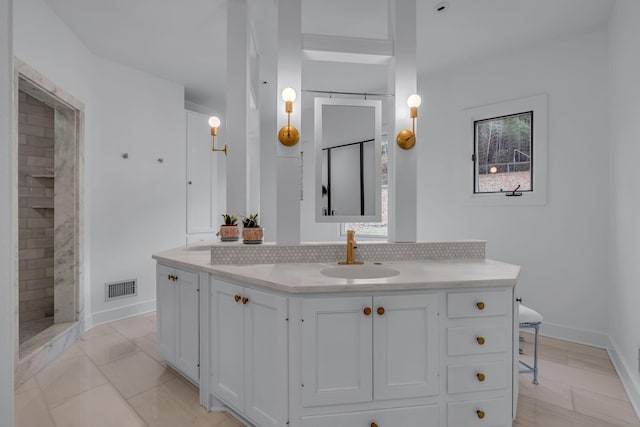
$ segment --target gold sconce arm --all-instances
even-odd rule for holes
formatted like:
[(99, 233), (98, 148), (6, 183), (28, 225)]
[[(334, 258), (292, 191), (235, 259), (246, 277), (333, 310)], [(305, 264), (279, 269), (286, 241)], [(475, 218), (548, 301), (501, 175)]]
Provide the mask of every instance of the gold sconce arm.
[(405, 150), (409, 150), (414, 146), (416, 142), (415, 127), (415, 120), (418, 114), (418, 108), (421, 103), (421, 98), (416, 94), (410, 96), (407, 102), (409, 106), (410, 110), (410, 117), (412, 120), (412, 130), (405, 129), (400, 131), (397, 136), (396, 141), (399, 147)]

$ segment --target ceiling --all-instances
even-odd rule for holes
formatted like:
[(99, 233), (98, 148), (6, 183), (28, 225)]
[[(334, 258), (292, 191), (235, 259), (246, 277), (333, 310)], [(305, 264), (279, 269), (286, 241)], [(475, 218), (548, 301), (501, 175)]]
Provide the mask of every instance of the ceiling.
[[(45, 0), (86, 46), (96, 54), (184, 85), (186, 100), (212, 109), (221, 107), (226, 96), (226, 0), (184, 0), (180, 1), (136, 0)], [(430, 72), (484, 56), (507, 52), (548, 39), (585, 31), (607, 24), (613, 0), (449, 0), (450, 6), (444, 14), (434, 13), (434, 6), (441, 0), (418, 0), (418, 68), (421, 73)], [(303, 11), (302, 25), (304, 33), (387, 39), (389, 31), (386, 0), (301, 0)], [(306, 61), (303, 65), (303, 88), (328, 90), (375, 91), (386, 85), (386, 66), (339, 63), (326, 63)], [(273, 10), (277, 0), (248, 0), (254, 11), (256, 33), (273, 27)], [(259, 46), (262, 55), (272, 55), (274, 51), (267, 46)]]

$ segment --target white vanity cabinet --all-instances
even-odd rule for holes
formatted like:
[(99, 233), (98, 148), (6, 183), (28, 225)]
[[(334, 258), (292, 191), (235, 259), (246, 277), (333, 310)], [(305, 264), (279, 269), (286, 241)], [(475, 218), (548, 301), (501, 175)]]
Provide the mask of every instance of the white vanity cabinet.
[(199, 274), (194, 272), (159, 264), (156, 269), (157, 291), (157, 348), (167, 362), (195, 383), (199, 384)]
[(305, 407), (368, 402), (377, 400), (426, 397), (439, 394), (438, 367), (438, 296), (434, 294), (414, 295), (313, 298), (305, 298), (302, 302), (302, 402)]
[(224, 281), (211, 276), (208, 327), (210, 331), (210, 391), (214, 397), (229, 405), (242, 415), (259, 426), (287, 426), (288, 417), (288, 377), (287, 298), (271, 293), (263, 292)]

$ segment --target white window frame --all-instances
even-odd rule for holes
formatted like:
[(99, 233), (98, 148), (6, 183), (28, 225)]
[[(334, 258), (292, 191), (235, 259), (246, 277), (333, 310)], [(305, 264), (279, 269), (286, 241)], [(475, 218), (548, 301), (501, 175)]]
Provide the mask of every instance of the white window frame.
[(545, 205), (547, 201), (547, 156), (548, 122), (547, 108), (548, 98), (546, 94), (541, 94), (530, 97), (496, 103), (465, 109), (465, 139), (464, 143), (470, 150), (468, 159), (472, 159), (475, 149), (475, 122), (505, 116), (531, 111), (533, 112), (533, 129), (532, 150), (533, 154), (532, 173), (533, 180), (532, 185), (533, 191), (524, 191), (521, 196), (511, 197), (506, 196), (507, 191), (500, 193), (474, 193), (474, 186), (476, 169), (474, 164), (467, 164), (468, 177), (465, 181), (465, 192), (470, 195), (470, 201), (471, 205), (487, 206)]

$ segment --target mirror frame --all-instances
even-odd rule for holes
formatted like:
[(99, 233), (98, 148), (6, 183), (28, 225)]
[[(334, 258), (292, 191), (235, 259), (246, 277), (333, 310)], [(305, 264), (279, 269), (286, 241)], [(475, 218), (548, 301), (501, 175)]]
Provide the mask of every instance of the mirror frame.
[[(381, 158), (382, 100), (349, 99), (339, 98), (328, 98), (316, 97), (314, 100), (314, 135), (316, 163), (315, 177), (316, 211), (316, 222), (321, 223), (369, 222), (381, 222), (381, 177), (382, 173)], [(322, 215), (322, 192), (321, 188), (322, 176), (322, 151), (323, 131), (322, 110), (325, 105), (346, 106), (358, 107), (357, 106), (374, 108), (374, 123), (375, 128), (374, 133), (374, 161), (377, 166), (375, 170), (374, 195), (374, 215)]]

